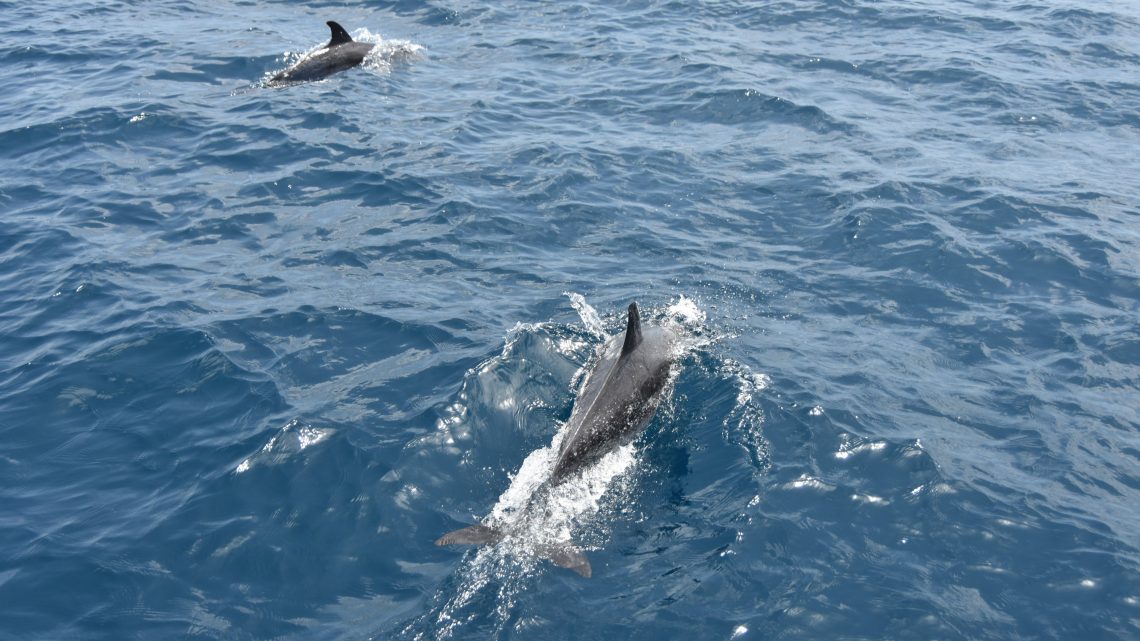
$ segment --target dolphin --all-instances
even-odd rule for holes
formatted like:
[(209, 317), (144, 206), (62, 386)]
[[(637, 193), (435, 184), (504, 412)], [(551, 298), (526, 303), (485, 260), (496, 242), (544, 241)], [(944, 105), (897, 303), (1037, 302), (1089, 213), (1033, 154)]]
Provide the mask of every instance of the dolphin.
[(374, 48), (374, 44), (354, 41), (344, 28), (334, 20), (327, 23), (331, 31), (331, 39), (323, 49), (302, 59), (287, 69), (275, 75), (268, 81), (267, 85), (273, 87), (285, 86), (290, 84), (323, 79), (333, 74), (361, 64), (368, 53)]
[[(656, 326), (642, 327), (637, 303), (630, 303), (625, 332), (610, 338), (602, 350), (601, 355), (582, 385), (548, 480), (533, 493), (525, 509), (542, 509), (552, 489), (573, 478), (583, 469), (617, 447), (634, 439), (654, 416), (676, 356), (677, 336), (667, 328)], [(477, 524), (447, 533), (435, 542), (440, 546), (463, 544), (496, 544), (512, 532), (483, 524)], [(585, 555), (571, 544), (561, 546), (547, 546), (537, 550), (538, 554), (587, 578), (591, 576), (591, 566)]]

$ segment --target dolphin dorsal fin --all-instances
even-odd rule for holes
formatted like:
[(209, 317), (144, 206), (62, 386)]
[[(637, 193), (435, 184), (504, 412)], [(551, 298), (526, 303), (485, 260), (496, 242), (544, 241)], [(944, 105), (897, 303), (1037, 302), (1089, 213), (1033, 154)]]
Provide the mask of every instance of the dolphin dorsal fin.
[(341, 25), (334, 21), (326, 21), (331, 31), (331, 39), (326, 47), (330, 48), (337, 45), (353, 42), (352, 38), (348, 33)]
[(624, 343), (622, 348), (621, 357), (625, 356), (632, 352), (642, 341), (642, 335), (640, 323), (639, 311), (635, 301), (629, 305), (627, 326)]

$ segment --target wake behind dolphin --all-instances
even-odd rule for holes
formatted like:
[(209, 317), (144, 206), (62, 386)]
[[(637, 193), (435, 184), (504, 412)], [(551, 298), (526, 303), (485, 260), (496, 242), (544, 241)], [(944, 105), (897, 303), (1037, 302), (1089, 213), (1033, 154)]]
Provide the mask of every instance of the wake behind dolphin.
[[(436, 541), (436, 545), (477, 544), (494, 545), (508, 537), (521, 534), (528, 516), (546, 511), (555, 489), (622, 444), (632, 441), (652, 419), (668, 382), (678, 343), (678, 337), (666, 327), (642, 327), (637, 303), (630, 303), (625, 332), (610, 339), (603, 348), (599, 360), (585, 379), (562, 438), (549, 478), (533, 492), (519, 518), (506, 523), (481, 523), (450, 532)], [(590, 563), (584, 554), (571, 542), (554, 543), (544, 542), (535, 549), (535, 553), (585, 577), (592, 575)]]

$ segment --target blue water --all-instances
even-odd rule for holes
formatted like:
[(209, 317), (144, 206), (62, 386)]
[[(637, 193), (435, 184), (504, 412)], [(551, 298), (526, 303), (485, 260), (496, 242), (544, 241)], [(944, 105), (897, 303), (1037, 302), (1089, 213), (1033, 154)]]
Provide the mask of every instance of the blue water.
[[(354, 8), (337, 3), (45, 2), (0, 5), (0, 639), (1140, 639), (1140, 9), (1134, 3), (988, 2), (379, 2)], [(641, 439), (605, 458), (576, 498), (552, 510), (592, 559), (590, 580), (509, 550), (435, 547), (436, 537), (509, 506), (536, 481), (585, 372), (633, 299), (649, 321), (678, 328), (686, 343), (666, 400)], [(365, 66), (317, 83), (268, 90), (263, 80), (328, 39), (327, 19), (380, 46)]]

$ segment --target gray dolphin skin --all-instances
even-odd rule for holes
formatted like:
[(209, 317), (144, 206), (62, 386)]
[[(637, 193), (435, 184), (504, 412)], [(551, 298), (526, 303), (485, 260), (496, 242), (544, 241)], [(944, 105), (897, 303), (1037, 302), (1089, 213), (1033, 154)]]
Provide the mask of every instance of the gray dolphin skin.
[[(573, 478), (581, 470), (621, 444), (629, 442), (639, 434), (653, 417), (670, 374), (677, 338), (671, 330), (657, 326), (642, 327), (637, 303), (630, 303), (626, 331), (609, 339), (597, 363), (586, 378), (575, 404), (549, 480), (537, 490), (527, 507), (539, 506), (551, 489)], [(435, 542), (440, 546), (460, 544), (496, 544), (508, 534), (487, 525), (478, 524), (448, 533)], [(538, 554), (587, 578), (593, 572), (586, 556), (571, 545), (540, 549)]]
[(285, 86), (296, 83), (319, 80), (341, 71), (360, 65), (366, 56), (373, 48), (374, 44), (354, 41), (341, 25), (333, 21), (326, 22), (331, 31), (331, 39), (324, 49), (301, 60), (296, 64), (272, 77), (266, 84), (271, 87)]

